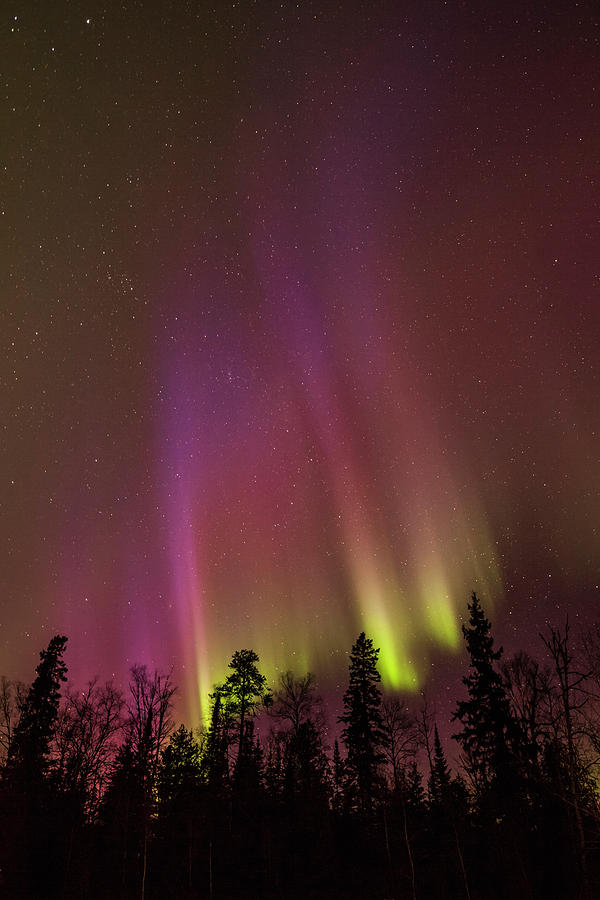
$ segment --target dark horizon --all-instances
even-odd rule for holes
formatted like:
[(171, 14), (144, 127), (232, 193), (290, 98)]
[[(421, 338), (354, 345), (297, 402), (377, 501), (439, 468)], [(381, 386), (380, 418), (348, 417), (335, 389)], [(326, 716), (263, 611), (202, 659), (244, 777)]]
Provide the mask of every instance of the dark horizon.
[(0, 697), (0, 824), (5, 837), (0, 848), (0, 896), (17, 900), (60, 897), (87, 900), (172, 897), (233, 900), (239, 896), (294, 900), (328, 897), (503, 900), (509, 898), (592, 900), (600, 886), (598, 755), (600, 744), (600, 625), (578, 640), (569, 627), (549, 629), (544, 637), (545, 663), (522, 653), (504, 657), (479, 598), (473, 593), (463, 634), (467, 655), (461, 695), (453, 699), (452, 728), (461, 763), (453, 766), (439, 713), (429, 701), (411, 710), (405, 699), (382, 693), (378, 649), (363, 631), (348, 653), (347, 677), (335, 736), (327, 727), (328, 712), (313, 675), (285, 672), (274, 687), (268, 684), (258, 655), (250, 649), (237, 649), (212, 693), (209, 728), (193, 731), (178, 723), (173, 702), (176, 688), (171, 675), (133, 666), (125, 693), (112, 684), (68, 685), (67, 636), (55, 635), (43, 651), (32, 683), (21, 687), (2, 678)]

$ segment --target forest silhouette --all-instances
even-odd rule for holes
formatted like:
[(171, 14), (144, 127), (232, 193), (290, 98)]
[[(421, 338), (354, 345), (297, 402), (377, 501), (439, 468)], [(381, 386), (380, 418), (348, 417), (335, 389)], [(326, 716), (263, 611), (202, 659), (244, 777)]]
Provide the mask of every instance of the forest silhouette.
[(133, 898), (223, 898), (371, 898), (379, 900), (504, 900), (510, 898), (559, 898), (587, 900), (600, 895), (600, 832), (598, 774), (600, 755), (600, 626), (575, 639), (568, 625), (540, 634), (540, 660), (521, 651), (508, 659), (494, 643), (491, 625), (477, 596), (472, 594), (463, 631), (468, 661), (462, 696), (456, 700), (452, 726), (458, 764), (452, 772), (431, 702), (384, 694), (378, 669), (378, 648), (361, 632), (349, 653), (348, 679), (333, 744), (315, 674), (286, 672), (270, 687), (253, 649), (235, 651), (225, 679), (212, 690), (208, 727), (191, 730), (174, 722), (172, 676), (134, 665), (126, 692), (94, 679), (82, 689), (67, 684), (66, 636), (56, 635), (44, 650), (30, 686), (2, 678), (0, 700), (0, 898)]

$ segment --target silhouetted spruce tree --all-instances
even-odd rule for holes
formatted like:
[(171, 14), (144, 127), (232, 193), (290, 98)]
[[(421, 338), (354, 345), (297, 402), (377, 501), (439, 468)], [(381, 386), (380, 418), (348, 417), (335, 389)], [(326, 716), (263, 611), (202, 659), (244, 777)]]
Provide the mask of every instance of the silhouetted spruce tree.
[(260, 741), (255, 735), (254, 720), (250, 718), (246, 720), (244, 728), (244, 735), (242, 749), (238, 754), (234, 771), (234, 786), (237, 791), (250, 795), (255, 794), (263, 785), (263, 769), (264, 757)]
[(158, 776), (158, 847), (156, 869), (166, 891), (182, 896), (184, 891), (192, 891), (198, 879), (196, 871), (196, 858), (201, 842), (203, 846), (202, 858), (206, 857), (206, 835), (204, 786), (200, 766), (201, 748), (192, 731), (181, 725), (171, 736), (169, 743), (162, 753)]
[(437, 896), (444, 896), (447, 892), (468, 898), (470, 894), (469, 884), (463, 849), (464, 845), (464, 825), (467, 812), (467, 797), (464, 785), (461, 780), (452, 778), (436, 725), (434, 729), (434, 743), (428, 788), (430, 828), (437, 851), (438, 862), (434, 876), (438, 880), (435, 889)]
[(323, 874), (331, 864), (330, 856), (331, 846), (329, 838), (329, 800), (331, 793), (328, 761), (323, 744), (323, 733), (309, 717), (295, 723), (290, 721), (290, 727), (285, 731), (277, 733), (278, 742), (271, 748), (274, 755), (279, 756), (281, 774), (279, 780), (275, 817), (268, 825), (269, 840), (276, 862), (277, 881), (286, 896), (289, 890), (300, 896), (312, 895), (315, 888), (324, 890)]
[(106, 896), (111, 889), (120, 896), (139, 895), (138, 886), (140, 882), (147, 808), (146, 773), (139, 755), (133, 749), (129, 737), (118, 751), (109, 783), (100, 805), (96, 860), (96, 869), (93, 880), (98, 884), (100, 896)]
[[(252, 649), (235, 651), (229, 664), (229, 676), (213, 691), (213, 707), (203, 766), (207, 772), (213, 813), (213, 873), (218, 882), (229, 881), (235, 877), (260, 895), (262, 870), (261, 862), (263, 833), (263, 803), (264, 799), (262, 750), (254, 735), (254, 717), (261, 705), (268, 705), (270, 696), (265, 677), (258, 668), (259, 657)], [(233, 771), (229, 771), (229, 755), (234, 758)]]
[(220, 689), (221, 703), (225, 703), (229, 715), (235, 716), (237, 723), (237, 748), (236, 769), (243, 770), (245, 765), (245, 754), (251, 752), (254, 740), (247, 740), (247, 720), (253, 716), (260, 704), (265, 702), (269, 703), (270, 696), (267, 691), (266, 684), (266, 677), (261, 674), (257, 666), (259, 659), (258, 655), (252, 650), (243, 649), (235, 652), (229, 664), (230, 673)]
[(56, 635), (50, 642), (46, 650), (40, 652), (40, 662), (36, 670), (36, 677), (29, 690), (11, 743), (4, 774), (4, 779), (18, 783), (20, 789), (37, 788), (40, 780), (48, 774), (50, 763), (50, 751), (58, 717), (61, 693), (61, 686), (66, 680), (67, 667), (63, 659), (67, 641), (67, 637)]
[(35, 678), (27, 693), (18, 724), (15, 729), (2, 775), (1, 806), (3, 839), (0, 843), (0, 864), (6, 884), (10, 887), (17, 886), (24, 897), (28, 893), (52, 896), (64, 874), (66, 836), (69, 825), (62, 816), (61, 799), (54, 784), (51, 752), (58, 716), (62, 685), (66, 680), (67, 667), (63, 659), (68, 638), (57, 635), (51, 639), (46, 650), (41, 651)]
[(284, 761), (288, 737), (287, 732), (271, 731), (267, 740), (264, 764), (264, 775), (265, 785), (269, 795), (273, 801), (277, 801), (281, 800), (283, 791), (285, 767)]
[(431, 804), (436, 806), (440, 806), (448, 801), (451, 793), (451, 775), (441, 743), (436, 725), (434, 729), (434, 751), (431, 766), (431, 772), (429, 782), (429, 796)]
[(193, 792), (201, 783), (201, 775), (200, 762), (201, 748), (192, 731), (181, 725), (171, 736), (168, 744), (162, 753), (158, 776), (158, 798), (161, 815), (167, 813), (189, 794)]
[(417, 764), (414, 760), (406, 769), (403, 775), (402, 781), (408, 809), (419, 815), (423, 814), (425, 810), (426, 796), (423, 786), (423, 777)]
[(502, 654), (502, 648), (495, 650), (490, 623), (484, 613), (477, 595), (473, 592), (468, 608), (470, 616), (468, 625), (463, 625), (463, 631), (470, 660), (469, 674), (462, 680), (468, 691), (468, 698), (458, 702), (453, 718), (462, 724), (462, 730), (452, 736), (461, 744), (465, 759), (477, 793), (480, 798), (500, 779), (505, 780), (509, 761), (509, 734), (511, 721), (509, 705), (503, 681), (495, 666)]
[(376, 797), (382, 785), (380, 769), (384, 761), (383, 747), (385, 743), (385, 735), (382, 728), (381, 709), (382, 697), (379, 685), (381, 678), (377, 666), (379, 650), (373, 647), (373, 642), (362, 632), (353, 646), (350, 656), (349, 685), (343, 697), (344, 713), (338, 719), (343, 724), (342, 739), (347, 751), (345, 763), (345, 794), (350, 807), (365, 815), (371, 811)]
[(285, 749), (285, 775), (284, 794), (286, 798), (294, 797), (304, 805), (311, 807), (322, 804), (326, 804), (331, 793), (329, 765), (323, 744), (323, 736), (311, 719), (301, 723), (296, 730), (291, 733)]
[(216, 685), (210, 696), (211, 706), (211, 717), (206, 739), (203, 749), (201, 761), (201, 767), (205, 778), (212, 790), (217, 792), (229, 784), (229, 767), (228, 756), (233, 724), (233, 718), (228, 706), (223, 685)]
[(454, 736), (460, 743), (464, 752), (464, 761), (475, 789), (479, 826), (488, 837), (487, 843), (482, 844), (478, 863), (497, 892), (515, 896), (526, 896), (532, 889), (530, 873), (525, 861), (524, 848), (530, 845), (529, 808), (521, 772), (521, 741), (518, 726), (511, 714), (505, 683), (496, 668), (503, 649), (495, 650), (490, 624), (474, 592), (469, 607), (469, 624), (462, 626), (470, 659), (469, 673), (463, 680), (468, 692), (468, 698), (459, 702), (453, 718), (461, 722), (463, 730)]

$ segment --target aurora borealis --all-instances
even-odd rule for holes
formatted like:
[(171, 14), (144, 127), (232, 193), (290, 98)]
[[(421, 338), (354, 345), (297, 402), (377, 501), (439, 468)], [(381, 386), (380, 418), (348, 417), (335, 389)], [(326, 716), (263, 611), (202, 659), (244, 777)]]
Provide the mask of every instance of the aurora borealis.
[(460, 623), (472, 588), (491, 606), (501, 639), (527, 647), (548, 620), (597, 620), (600, 429), (598, 161), (598, 19), (593, 4), (508, 4), (492, 10), (460, 3), (232, 4), (28, 4), (9, 3), (3, 14), (5, 64), (2, 217), (0, 520), (0, 672), (23, 678), (51, 634), (68, 633), (71, 676), (123, 676), (134, 661), (174, 669), (183, 714), (196, 721), (203, 697), (238, 647), (254, 647), (269, 678), (282, 668), (313, 669), (332, 690), (345, 678), (347, 650), (363, 628), (380, 648), (384, 683), (394, 689), (440, 688), (434, 671), (454, 666), (461, 649)]

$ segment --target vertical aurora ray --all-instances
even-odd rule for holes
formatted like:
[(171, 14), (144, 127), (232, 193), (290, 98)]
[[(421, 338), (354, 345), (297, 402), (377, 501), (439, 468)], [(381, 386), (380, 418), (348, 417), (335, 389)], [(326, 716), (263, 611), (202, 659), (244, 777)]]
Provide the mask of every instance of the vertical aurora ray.
[[(293, 380), (316, 446), (321, 450), (323, 475), (332, 504), (332, 518), (339, 522), (339, 560), (345, 571), (348, 590), (342, 627), (334, 626), (337, 634), (346, 634), (348, 645), (359, 629), (365, 629), (381, 649), (380, 664), (385, 686), (397, 690), (415, 690), (421, 685), (429, 654), (428, 647), (436, 645), (456, 653), (460, 646), (459, 611), (473, 586), (485, 591), (490, 602), (499, 595), (498, 568), (485, 517), (476, 504), (467, 505), (453, 486), (455, 479), (438, 447), (435, 425), (418, 374), (402, 367), (389, 389), (390, 370), (399, 369), (386, 349), (390, 338), (380, 332), (373, 335), (377, 358), (375, 369), (365, 377), (364, 360), (348, 357), (347, 342), (343, 367), (339, 335), (344, 335), (346, 322), (334, 318), (327, 296), (319, 300), (294, 259), (281, 269), (272, 262), (285, 260), (293, 241), (288, 237), (263, 257), (257, 240), (258, 267), (271, 304), (273, 328), (288, 358), (287, 377)], [(378, 311), (370, 306), (368, 288), (351, 319), (376, 323)], [(358, 374), (351, 379), (351, 397), (347, 388), (347, 369)], [(379, 459), (374, 458), (379, 446), (388, 449)], [(400, 478), (396, 472), (400, 461), (406, 469)], [(398, 498), (397, 504), (389, 503), (388, 493)], [(371, 455), (364, 450), (378, 443)], [(381, 416), (387, 433), (381, 434)]]
[(167, 525), (169, 572), (171, 583), (171, 600), (176, 612), (181, 657), (179, 663), (185, 674), (185, 692), (188, 716), (192, 722), (206, 721), (208, 713), (208, 693), (211, 687), (211, 674), (208, 647), (203, 584), (202, 533), (200, 512), (198, 508), (198, 490), (202, 475), (202, 455), (193, 412), (193, 385), (180, 362), (166, 373), (165, 383), (168, 385), (164, 401), (167, 412), (163, 420), (159, 440), (163, 488), (163, 507)]
[(178, 614), (180, 638), (185, 668), (189, 671), (187, 690), (190, 714), (193, 721), (206, 721), (208, 713), (208, 693), (211, 687), (206, 624), (204, 609), (205, 600), (202, 589), (198, 532), (190, 509), (185, 507), (186, 497), (182, 495), (178, 498), (181, 502), (173, 505), (169, 513), (170, 555), (173, 571), (173, 595)]
[[(286, 182), (270, 176), (282, 165), (253, 158), (249, 136), (247, 172), (239, 172), (250, 248), (239, 252), (239, 284), (214, 268), (209, 288), (188, 287), (178, 292), (160, 356), (167, 392), (160, 410), (160, 465), (168, 529), (172, 586), (185, 669), (188, 714), (206, 713), (206, 694), (224, 675), (233, 650), (252, 646), (270, 679), (285, 668), (316, 670), (322, 678), (339, 678), (339, 660), (362, 629), (380, 646), (383, 683), (392, 690), (417, 690), (422, 684), (435, 648), (455, 653), (460, 648), (460, 613), (473, 587), (492, 602), (500, 596), (501, 582), (490, 523), (464, 468), (446, 441), (449, 424), (433, 395), (409, 315), (413, 301), (392, 257), (386, 222), (375, 213), (381, 188), (374, 189), (364, 148), (357, 145), (351, 161), (325, 155), (318, 186), (310, 179)], [(347, 197), (361, 198), (350, 206)]]
[[(382, 57), (367, 55), (358, 78), (347, 66), (345, 84), (328, 69), (334, 63), (314, 61), (310, 73), (273, 92), (256, 68), (252, 89), (265, 103), (233, 124), (243, 155), (224, 173), (220, 198), (228, 215), (219, 232), (193, 234), (178, 264), (187, 280), (167, 298), (178, 323), (164, 332), (161, 361), (168, 396), (161, 409), (161, 469), (169, 531), (169, 559), (192, 711), (223, 673), (233, 650), (252, 645), (271, 679), (283, 668), (314, 669), (322, 679), (340, 680), (340, 661), (363, 628), (381, 649), (383, 684), (392, 689), (415, 690), (424, 684), (432, 657), (440, 652), (457, 653), (462, 645), (459, 622), (472, 589), (482, 593), (489, 607), (501, 598), (504, 576), (496, 477), (511, 475), (488, 426), (499, 398), (484, 393), (485, 375), (503, 385), (507, 373), (485, 316), (472, 298), (490, 290), (484, 264), (474, 266), (472, 250), (455, 266), (471, 226), (458, 201), (470, 204), (470, 167), (451, 195), (430, 196), (421, 171), (410, 180), (406, 173), (433, 139), (434, 117), (425, 113), (414, 118), (400, 102), (407, 80), (421, 77), (399, 65), (394, 46), (385, 44)], [(314, 85), (324, 86), (315, 117)], [(513, 322), (499, 319), (510, 337)]]
[[(196, 725), (213, 682), (223, 679), (233, 650), (252, 646), (271, 680), (282, 668), (313, 669), (326, 689), (344, 685), (348, 650), (362, 628), (380, 645), (385, 685), (411, 690), (463, 648), (460, 627), (471, 589), (480, 593), (507, 648), (533, 652), (543, 623), (563, 621), (566, 604), (589, 626), (598, 612), (599, 356), (597, 176), (594, 17), (548, 6), (543, 24), (503, 4), (484, 20), (459, 4), (446, 4), (441, 18), (432, 5), (386, 3), (370, 7), (227, 4), (198, 20), (180, 3), (142, 19), (132, 5), (93, 19), (83, 30), (76, 9), (64, 20), (52, 65), (47, 65), (51, 20), (21, 15), (10, 33), (4, 218), (1, 382), (4, 402), (0, 451), (2, 672), (24, 678), (50, 630), (70, 634), (69, 665), (76, 683), (96, 674), (126, 683), (131, 663), (174, 669), (181, 711)], [(518, 62), (535, 45), (535, 61)]]

